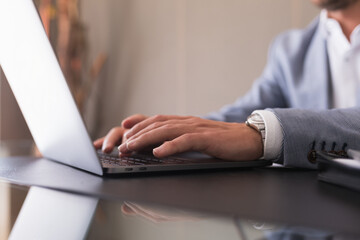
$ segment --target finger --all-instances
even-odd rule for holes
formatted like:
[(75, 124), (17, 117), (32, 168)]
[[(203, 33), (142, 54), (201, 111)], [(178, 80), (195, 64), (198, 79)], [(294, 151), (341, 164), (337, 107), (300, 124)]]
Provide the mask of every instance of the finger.
[(175, 129), (180, 128), (184, 130), (187, 129), (189, 129), (189, 127), (183, 120), (171, 119), (172, 120), (167, 120), (159, 122), (154, 122), (150, 124), (136, 133), (129, 137), (127, 136), (128, 141), (132, 141), (145, 134), (156, 129), (160, 128), (164, 131), (168, 128), (167, 130), (169, 131), (173, 131)]
[(124, 204), (121, 206), (121, 210), (123, 214), (128, 215), (136, 215), (136, 214), (133, 210), (133, 209), (128, 206), (129, 205)]
[(104, 137), (100, 137), (102, 138), (96, 139), (93, 143), (93, 144), (95, 148), (96, 149), (100, 149), (102, 147), (104, 139), (106, 138)]
[(185, 119), (186, 117), (179, 116), (165, 115), (155, 115), (157, 116), (150, 117), (140, 122), (131, 128), (127, 133), (127, 138), (129, 138), (138, 132), (150, 125), (156, 122), (161, 122), (172, 119)]
[(130, 130), (128, 129), (124, 129), (123, 136), (121, 142), (122, 143), (126, 142), (128, 139), (126, 136), (126, 133)]
[(127, 118), (122, 121), (122, 127), (128, 129), (132, 128), (133, 126), (142, 121), (148, 118), (147, 116), (139, 114), (135, 114), (137, 115), (133, 115)]
[(154, 149), (153, 152), (154, 156), (161, 158), (176, 154), (177, 154), (189, 151), (195, 151), (204, 152), (207, 146), (206, 141), (206, 139), (202, 137), (202, 134), (185, 134), (173, 139), (175, 140), (165, 142), (160, 146)]
[(124, 132), (124, 129), (121, 127), (116, 127), (112, 129), (111, 129), (107, 135), (105, 136), (104, 141), (102, 147), (102, 151), (106, 153), (110, 153), (114, 147), (120, 143)]
[(210, 125), (209, 121), (211, 120), (205, 120), (200, 118), (192, 117), (170, 116), (168, 117), (174, 117), (167, 120), (155, 122), (152, 123), (147, 126), (131, 136), (130, 136), (126, 134), (126, 135), (130, 141), (131, 141), (144, 134), (157, 128), (164, 127), (169, 127), (169, 131), (170, 130), (174, 127), (180, 128), (184, 130), (183, 133), (187, 132), (190, 133), (201, 132), (205, 129), (212, 130), (219, 128), (218, 123), (212, 120)]
[(158, 128), (152, 129), (143, 134), (142, 134), (137, 137), (133, 139), (129, 139), (128, 141), (124, 143), (119, 146), (119, 151), (122, 153), (127, 153), (135, 151), (139, 151), (147, 148), (147, 147), (156, 145), (165, 141), (171, 140), (183, 134), (188, 131), (185, 127), (177, 127), (180, 125), (165, 125)]

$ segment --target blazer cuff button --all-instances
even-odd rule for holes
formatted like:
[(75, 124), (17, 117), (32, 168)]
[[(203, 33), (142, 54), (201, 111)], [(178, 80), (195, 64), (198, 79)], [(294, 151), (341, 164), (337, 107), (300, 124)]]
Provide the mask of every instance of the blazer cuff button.
[(315, 150), (311, 150), (308, 154), (307, 157), (309, 162), (313, 164), (317, 163), (316, 162), (316, 152)]

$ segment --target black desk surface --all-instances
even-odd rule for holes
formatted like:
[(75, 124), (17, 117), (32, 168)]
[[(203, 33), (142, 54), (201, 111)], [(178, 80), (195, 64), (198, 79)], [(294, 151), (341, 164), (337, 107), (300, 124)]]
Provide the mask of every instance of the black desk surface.
[(228, 171), (194, 172), (128, 176), (116, 178), (103, 178), (77, 170), (73, 168), (44, 159), (40, 159), (24, 157), (0, 158), (0, 177), (14, 183), (31, 186), (40, 186), (88, 195), (103, 199), (119, 201), (125, 200), (162, 205), (216, 214), (261, 220), (271, 222), (302, 226), (339, 232), (352, 233), (360, 236), (360, 193), (333, 185), (317, 181), (317, 171), (276, 168), (248, 169)]

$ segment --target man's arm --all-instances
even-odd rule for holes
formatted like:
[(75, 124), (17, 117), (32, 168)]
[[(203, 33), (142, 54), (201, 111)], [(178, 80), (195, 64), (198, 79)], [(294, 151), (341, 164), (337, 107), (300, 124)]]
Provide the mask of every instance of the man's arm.
[[(159, 147), (155, 147), (153, 152), (155, 156), (162, 157), (186, 151), (199, 151), (219, 158), (235, 160), (250, 160), (259, 158), (262, 153), (261, 135), (255, 130), (242, 123), (226, 123), (192, 117), (168, 116), (158, 115), (147, 119), (136, 125), (126, 134), (129, 140), (120, 146), (120, 152), (126, 154), (159, 144)], [(290, 167), (311, 168), (317, 168), (316, 162), (308, 161), (309, 152), (315, 150), (333, 151), (337, 153), (350, 149), (360, 149), (360, 122), (360, 108), (324, 110), (320, 111), (314, 110), (290, 109), (271, 109), (278, 119), (283, 129), (284, 135), (283, 152), (278, 162)]]
[(203, 118), (219, 121), (232, 122), (244, 122), (249, 115), (255, 110), (258, 110), (265, 123), (266, 128), (265, 135), (266, 137), (263, 143), (263, 157), (266, 159), (277, 160), (280, 156), (282, 149), (283, 133), (278, 120), (274, 114), (270, 111), (261, 110), (267, 108), (285, 108), (289, 107), (287, 96), (289, 93), (285, 90), (287, 89), (281, 62), (281, 57), (278, 56), (279, 52), (284, 52), (283, 47), (284, 49), (287, 34), (284, 34), (277, 37), (269, 49), (268, 61), (261, 77), (257, 79), (248, 93), (244, 96), (237, 99), (237, 101), (230, 105), (225, 106), (217, 112), (213, 112)]
[(127, 141), (120, 145), (119, 150), (122, 155), (125, 155), (151, 147), (155, 156), (160, 158), (179, 153), (190, 151), (198, 151), (218, 158), (230, 160), (254, 160), (262, 157), (262, 145), (261, 134), (257, 131), (243, 123), (229, 123), (203, 119), (202, 118), (182, 116), (159, 115), (150, 117), (131, 128), (125, 135)]

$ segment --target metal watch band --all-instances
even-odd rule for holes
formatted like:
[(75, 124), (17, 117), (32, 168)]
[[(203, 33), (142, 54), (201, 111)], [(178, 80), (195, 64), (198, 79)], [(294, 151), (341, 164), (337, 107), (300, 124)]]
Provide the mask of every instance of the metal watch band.
[(245, 123), (246, 123), (246, 125), (256, 130), (261, 133), (263, 143), (264, 145), (265, 139), (265, 123), (263, 119), (260, 114), (256, 113), (252, 113), (247, 119)]

